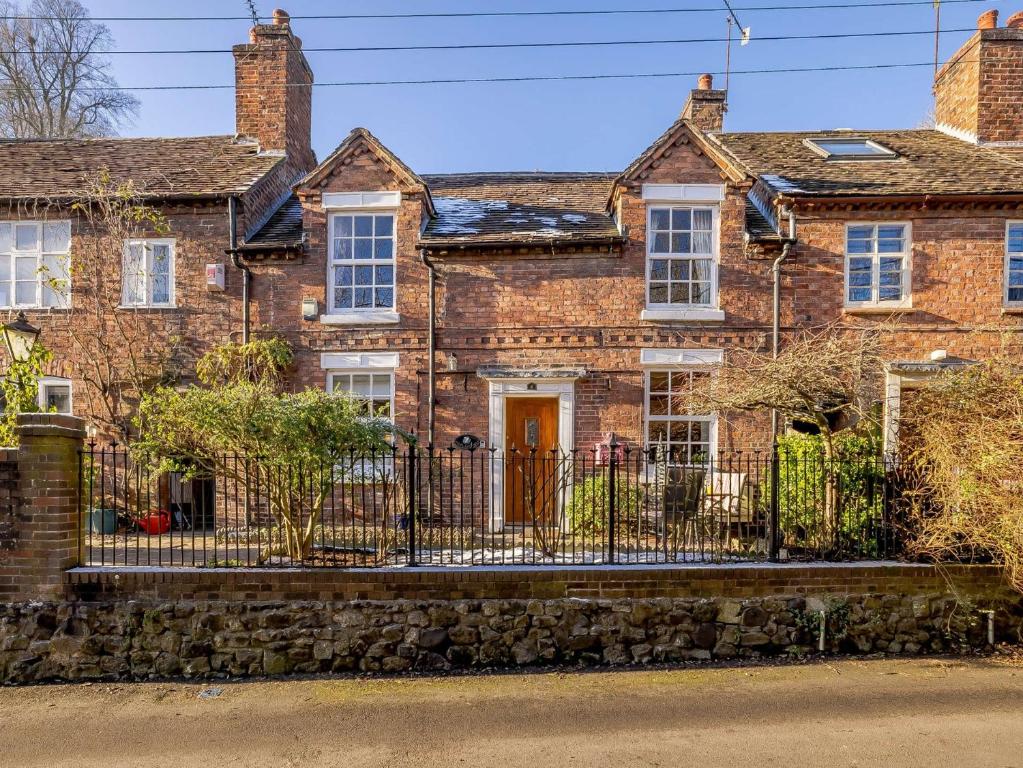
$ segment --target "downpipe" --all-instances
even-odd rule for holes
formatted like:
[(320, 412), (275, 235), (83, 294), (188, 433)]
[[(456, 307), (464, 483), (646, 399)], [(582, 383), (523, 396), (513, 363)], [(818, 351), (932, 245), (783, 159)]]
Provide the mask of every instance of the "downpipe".
[(420, 254), (422, 262), (429, 272), (428, 291), (428, 383), (427, 443), (431, 448), (434, 444), (435, 414), (435, 369), (436, 347), (436, 320), (435, 316), (436, 286), (436, 266), (428, 257), (426, 249), (421, 249)]
[[(772, 293), (772, 357), (777, 360), (780, 350), (781, 302), (781, 289), (782, 265), (788, 259), (791, 248), (796, 242), (796, 221), (794, 211), (788, 208), (788, 236), (783, 242), (781, 254), (774, 261), (771, 268), (773, 288)], [(778, 516), (780, 503), (779, 494), (778, 452), (779, 414), (776, 408), (771, 410), (772, 481), (771, 486), (771, 538), (769, 544), (769, 561), (779, 562), (780, 533)]]
[(237, 198), (231, 195), (228, 199), (229, 233), (230, 253), (233, 266), (242, 272), (242, 343), (247, 344), (250, 339), (250, 301), (251, 269), (241, 261), (241, 256), (237, 249), (238, 244), (237, 225)]

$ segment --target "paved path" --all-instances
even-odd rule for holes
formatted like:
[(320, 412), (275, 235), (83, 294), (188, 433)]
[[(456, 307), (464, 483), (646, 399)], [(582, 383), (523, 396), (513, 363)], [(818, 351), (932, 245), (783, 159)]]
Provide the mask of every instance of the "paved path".
[(412, 679), (328, 680), (225, 684), (219, 698), (201, 699), (196, 695), (207, 686), (161, 683), (130, 685), (52, 686), (0, 690), (0, 766), (262, 766), (435, 766), (559, 768), (565, 766), (696, 766), (700, 768), (888, 766), (1023, 767), (1023, 664), (981, 660), (930, 660), (839, 661), (794, 666)]

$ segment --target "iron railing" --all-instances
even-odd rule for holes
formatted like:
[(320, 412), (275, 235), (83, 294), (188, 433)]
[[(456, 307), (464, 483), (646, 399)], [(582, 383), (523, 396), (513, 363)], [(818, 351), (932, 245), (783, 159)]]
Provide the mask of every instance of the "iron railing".
[(881, 559), (898, 556), (897, 494), (881, 457), (833, 460), (812, 453), (728, 452), (683, 465), (670, 463), (656, 450), (616, 446), (604, 451), (547, 452), (416, 448), (337, 456), (331, 463), (287, 466), (268, 458), (223, 454), (195, 463), (183, 472), (162, 472), (134, 461), (130, 449), (89, 446), (81, 455), (81, 551), (84, 564), (106, 566), (233, 566), (354, 567), (436, 565), (620, 564), (753, 561), (781, 558), (816, 560)]

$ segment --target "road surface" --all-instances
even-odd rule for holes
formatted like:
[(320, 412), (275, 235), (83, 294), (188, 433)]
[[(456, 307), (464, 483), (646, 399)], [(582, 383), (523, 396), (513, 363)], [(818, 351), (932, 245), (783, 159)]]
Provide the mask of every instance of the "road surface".
[[(0, 689), (0, 766), (105, 766), (359, 766), (446, 766), (526, 768), (577, 766), (688, 766), (734, 768), (745, 766), (928, 766), (1023, 768), (1023, 663), (992, 659), (885, 660), (881, 659), (776, 666), (426, 678), (330, 679), (200, 685), (188, 683), (104, 684)], [(222, 689), (217, 696), (202, 699), (198, 694), (213, 687)]]

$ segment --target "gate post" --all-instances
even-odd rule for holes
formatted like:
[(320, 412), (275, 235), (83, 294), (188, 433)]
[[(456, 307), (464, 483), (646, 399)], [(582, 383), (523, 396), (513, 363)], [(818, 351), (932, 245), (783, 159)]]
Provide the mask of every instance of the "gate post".
[(418, 476), (417, 449), (415, 444), (410, 444), (408, 448), (407, 467), (407, 484), (408, 490), (407, 497), (408, 537), (408, 566), (417, 566), (416, 553), (417, 549), (416, 534), (416, 525), (418, 502), (417, 494), (418, 488)]
[(0, 457), (0, 583), (0, 602), (39, 599), (55, 599), (63, 595), (64, 571), (81, 564), (80, 540), (80, 492), (81, 488), (80, 455), (85, 436), (84, 420), (68, 415), (31, 413), (18, 415), (16, 425), (19, 448), (5, 449)]
[(779, 465), (779, 453), (776, 439), (772, 444), (772, 448), (770, 464), (771, 488), (770, 501), (769, 538), (769, 561), (778, 563), (779, 553), (780, 522), (779, 517), (780, 498), (779, 485), (780, 476)]
[(609, 496), (608, 509), (609, 516), (607, 529), (608, 533), (608, 564), (614, 564), (618, 561), (615, 550), (617, 505), (617, 477), (618, 467), (617, 452), (618, 444), (616, 436), (612, 433), (609, 445), (608, 472), (608, 492)]

